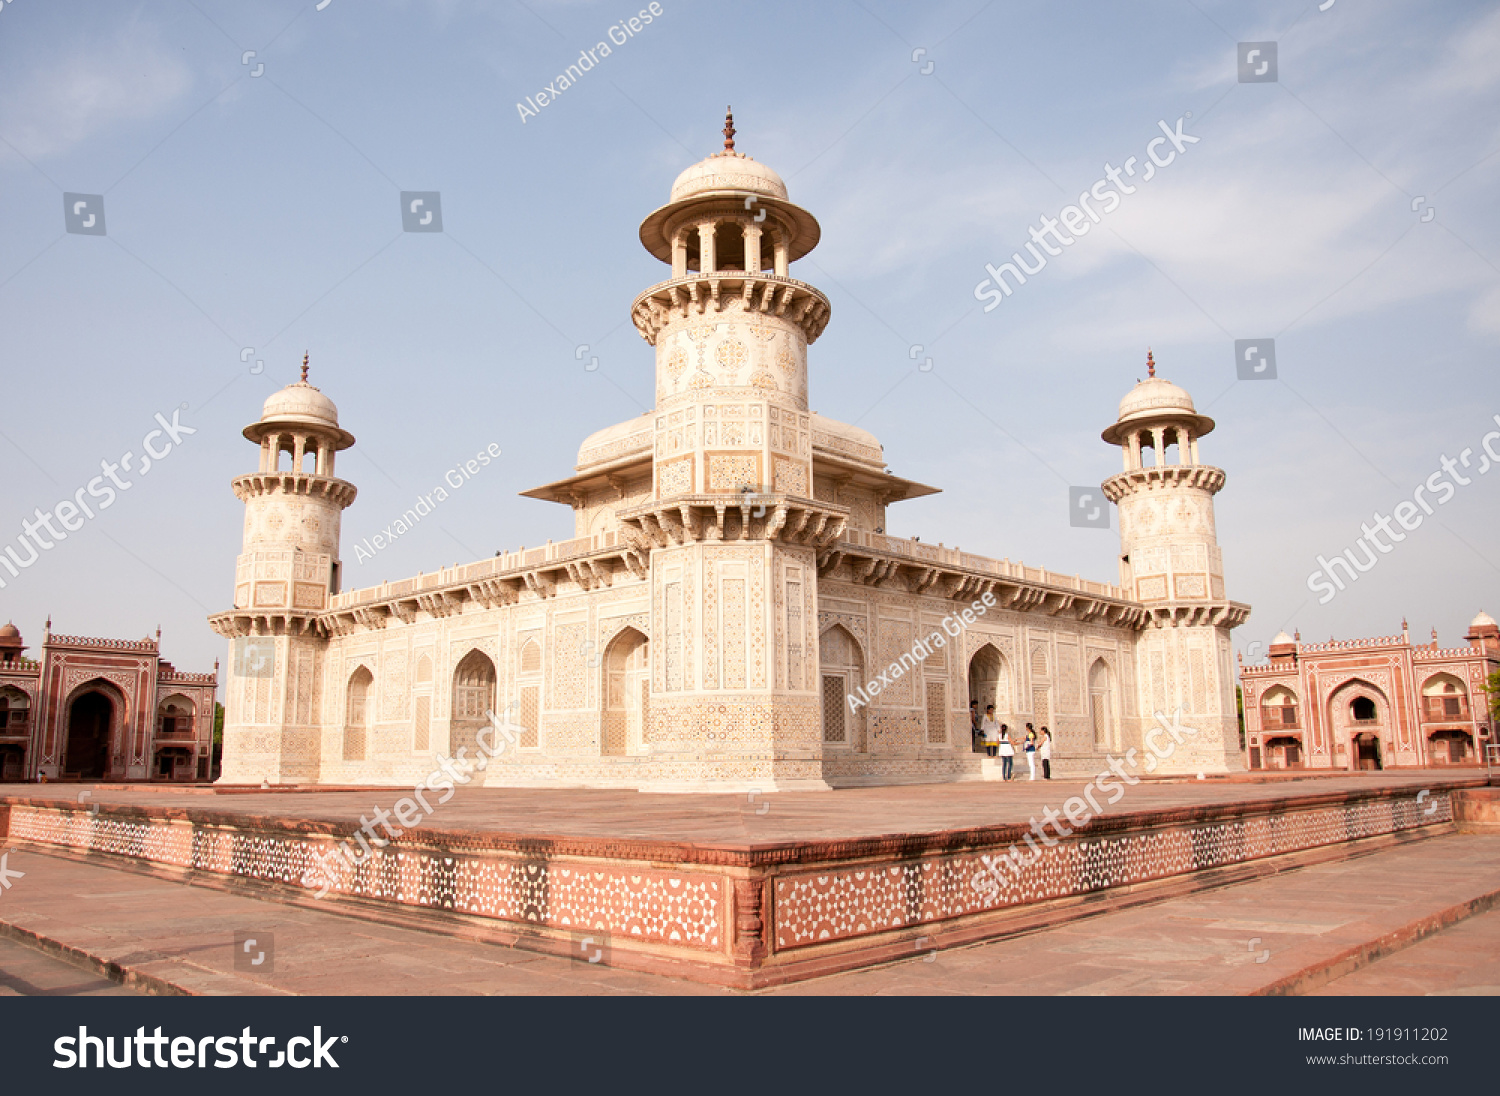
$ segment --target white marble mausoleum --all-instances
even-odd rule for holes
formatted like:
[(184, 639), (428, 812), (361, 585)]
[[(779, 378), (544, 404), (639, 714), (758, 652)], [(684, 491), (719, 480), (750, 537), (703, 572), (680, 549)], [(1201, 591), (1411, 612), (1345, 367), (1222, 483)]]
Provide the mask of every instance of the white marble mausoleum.
[(655, 410), (584, 438), (573, 473), (525, 494), (573, 508), (574, 538), (364, 589), (340, 591), (340, 521), (357, 488), (335, 475), (335, 455), (354, 444), (330, 399), (305, 379), (274, 394), (244, 436), (260, 447), (259, 468), (232, 481), (247, 511), (231, 609), (210, 619), (230, 644), (222, 778), (227, 783), (413, 785), (434, 771), (435, 755), (474, 750), (488, 711), (509, 711), (520, 735), (476, 780), (491, 785), (742, 792), (983, 779), (993, 764), (972, 750), (967, 705), (994, 703), (1003, 722), (1051, 727), (1058, 773), (1095, 773), (1110, 756), (1143, 749), (1161, 711), (1196, 730), (1156, 771), (1217, 772), (1241, 769), (1230, 633), (1250, 609), (1227, 599), (1212, 504), (1225, 473), (1200, 461), (1199, 440), (1214, 427), (1182, 389), (1152, 374), (1127, 393), (1103, 439), (1122, 448), (1124, 469), (1102, 486), (1119, 511), (1120, 584), (1097, 582), (884, 533), (887, 507), (935, 490), (888, 473), (882, 443), (869, 432), (808, 411), (808, 351), (830, 320), (828, 298), (790, 271), (820, 240), (817, 220), (791, 201), (777, 172), (734, 150), (731, 124), (725, 149), (686, 169), (640, 228), (641, 241), (671, 272), (633, 301), (632, 320), (655, 352)]

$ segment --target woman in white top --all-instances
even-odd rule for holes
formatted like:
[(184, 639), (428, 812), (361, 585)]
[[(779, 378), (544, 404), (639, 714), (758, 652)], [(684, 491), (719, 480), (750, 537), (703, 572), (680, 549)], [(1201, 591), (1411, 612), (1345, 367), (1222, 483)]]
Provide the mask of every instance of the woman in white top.
[(1043, 780), (1051, 780), (1052, 737), (1048, 728), (1043, 726), (1041, 730), (1041, 742), (1038, 749), (1037, 754), (1042, 766)]
[(1007, 725), (1002, 724), (999, 731), (998, 755), (1002, 760), (1002, 778), (1007, 781), (1012, 779), (1015, 750)]

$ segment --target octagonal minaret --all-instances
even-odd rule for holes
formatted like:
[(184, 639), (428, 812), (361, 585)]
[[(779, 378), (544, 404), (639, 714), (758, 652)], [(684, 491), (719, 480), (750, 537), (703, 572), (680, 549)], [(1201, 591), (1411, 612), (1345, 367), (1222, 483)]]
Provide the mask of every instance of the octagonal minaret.
[(242, 550), (237, 560), (233, 610), (209, 618), (216, 632), (232, 640), (226, 686), (222, 781), (229, 783), (316, 781), (320, 763), (321, 654), (326, 642), (316, 623), (340, 584), (339, 544), (342, 511), (354, 501), (357, 488), (334, 475), (336, 453), (353, 445), (355, 438), (339, 426), (336, 405), (307, 381), (308, 363), (304, 356), (301, 379), (273, 394), (265, 403), (261, 418), (244, 429), (244, 436), (261, 448), (258, 471), (234, 478), (232, 489), (246, 506)]
[[(652, 255), (671, 265), (671, 278), (643, 292), (632, 305), (632, 318), (643, 337), (655, 348), (658, 425), (654, 497), (731, 492), (811, 496), (811, 444), (808, 435), (807, 348), (825, 328), (831, 311), (826, 297), (813, 286), (788, 276), (789, 264), (811, 252), (821, 233), (814, 217), (788, 200), (786, 187), (775, 171), (735, 150), (732, 113), (726, 120), (724, 149), (683, 171), (672, 185), (669, 203), (647, 216), (640, 229), (641, 242)], [(763, 413), (738, 421), (716, 421), (715, 406), (730, 394), (765, 405)]]
[(778, 173), (735, 150), (733, 118), (727, 117), (724, 148), (680, 173), (667, 203), (644, 219), (639, 235), (648, 252), (671, 267), (669, 278), (639, 295), (631, 315), (643, 338), (656, 349), (650, 499), (616, 514), (624, 535), (649, 557), (652, 592), (651, 679), (646, 747), (654, 756), (681, 759), (676, 787), (821, 788), (823, 739), (817, 656), (817, 551), (842, 534), (850, 508), (814, 498), (812, 421), (807, 396), (807, 347), (822, 333), (830, 315), (829, 301), (818, 289), (789, 275), (789, 266), (817, 245), (820, 230), (814, 217), (790, 201)]
[(1137, 675), (1142, 703), (1142, 735), (1152, 732), (1158, 711), (1169, 719), (1181, 708), (1181, 725), (1199, 731), (1177, 746), (1155, 771), (1188, 773), (1237, 771), (1244, 768), (1239, 742), (1230, 630), (1248, 618), (1249, 607), (1226, 600), (1221, 549), (1217, 545), (1213, 496), (1225, 485), (1225, 472), (1200, 462), (1199, 441), (1215, 427), (1212, 418), (1198, 414), (1188, 392), (1156, 375), (1154, 357), (1148, 352), (1148, 377), (1122, 399), (1117, 422), (1103, 432), (1103, 440), (1122, 447), (1124, 470), (1102, 483), (1104, 495), (1117, 505), (1121, 543), (1121, 584), (1150, 611), (1150, 621), (1137, 646)]

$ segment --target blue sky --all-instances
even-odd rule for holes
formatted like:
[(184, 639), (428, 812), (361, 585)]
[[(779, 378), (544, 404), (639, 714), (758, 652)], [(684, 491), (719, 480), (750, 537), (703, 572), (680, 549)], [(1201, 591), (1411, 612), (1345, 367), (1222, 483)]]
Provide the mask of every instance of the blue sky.
[[(1116, 534), (1069, 526), (1068, 485), (1096, 484), (1119, 469), (1119, 452), (1098, 439), (1153, 348), (1160, 370), (1219, 422), (1201, 456), (1229, 473), (1217, 510), (1230, 596), (1254, 606), (1241, 647), (1298, 626), (1307, 640), (1395, 632), (1402, 616), (1452, 645), (1478, 608), (1500, 613), (1500, 475), (1476, 477), (1359, 581), (1322, 606), (1306, 577), (1465, 447), (1476, 448), (1500, 411), (1500, 224), (1493, 199), (1500, 181), (1500, 10), (1480, 4), (1162, 2), (1135, 4), (660, 2), (662, 14), (524, 125), (515, 109), (640, 5), (456, 0), (310, 0), (9, 1), (0, 12), (0, 355), (4, 365), (0, 541), (11, 543), (33, 511), (69, 497), (174, 411), (197, 432), (0, 591), (0, 612), (36, 643), (48, 612), (59, 631), (133, 638), (162, 625), (166, 657), (201, 670), (226, 650), (203, 618), (229, 605), (243, 510), (227, 486), (257, 455), (239, 432), (310, 351), (313, 375), (359, 440), (338, 467), (361, 491), (344, 524), (346, 588), (571, 535), (572, 512), (516, 493), (567, 474), (585, 434), (640, 413), (652, 402), (652, 353), (627, 320), (636, 293), (667, 276), (635, 236), (681, 169), (719, 148), (724, 105), (734, 104), (741, 150), (777, 169), (823, 227), (822, 244), (791, 271), (831, 297), (834, 317), (808, 358), (813, 409), (876, 432), (893, 471), (945, 491), (892, 509), (890, 531), (1115, 582)], [(1194, 145), (1000, 306), (985, 314), (973, 287), (1077, 194), (1187, 113)], [(376, 560), (356, 563), (353, 542), (382, 529), (457, 463), (495, 442), (504, 455)], [(444, 233), (403, 233), (398, 215), (401, 190), (440, 190)], [(1237, 381), (1232, 340), (1275, 338), (1278, 379)], [(63, 193), (104, 194), (107, 236), (64, 232)], [(1239, 83), (1237, 42), (1277, 42), (1277, 82)]]

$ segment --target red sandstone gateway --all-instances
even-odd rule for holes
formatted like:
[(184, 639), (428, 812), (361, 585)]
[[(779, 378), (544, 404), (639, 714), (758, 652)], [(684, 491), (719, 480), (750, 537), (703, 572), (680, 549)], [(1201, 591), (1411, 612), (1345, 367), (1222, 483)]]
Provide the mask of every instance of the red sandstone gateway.
[(121, 640), (55, 635), (48, 619), (39, 661), (25, 658), (22, 636), (12, 623), (0, 628), (0, 780), (205, 781), (210, 779), (217, 671), (206, 674), (181, 673), (159, 656), (160, 630), (154, 639)]
[(1268, 664), (1241, 667), (1249, 765), (1253, 769), (1322, 769), (1368, 771), (1397, 767), (1442, 767), (1482, 762), (1485, 748), (1493, 739), (1485, 692), (1487, 678), (1500, 669), (1500, 627), (1483, 611), (1470, 624), (1467, 647), (1439, 648), (1435, 629), (1430, 645), (1413, 645), (1405, 619), (1400, 635), (1312, 644), (1281, 632), (1270, 644)]

